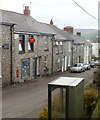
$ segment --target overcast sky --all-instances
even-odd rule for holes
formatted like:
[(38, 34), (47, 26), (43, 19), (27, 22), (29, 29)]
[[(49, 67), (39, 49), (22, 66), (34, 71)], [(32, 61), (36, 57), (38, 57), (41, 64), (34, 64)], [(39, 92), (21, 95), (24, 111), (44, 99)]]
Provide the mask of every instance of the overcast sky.
[[(97, 28), (98, 26), (98, 21), (94, 19), (87, 14), (72, 1), (74, 0), (0, 0), (0, 9), (8, 10), (20, 13), (23, 13), (23, 5), (29, 5), (31, 1), (31, 15), (32, 17), (40, 22), (49, 23), (51, 18), (53, 18), (54, 24), (61, 28), (65, 27), (66, 26), (72, 26), (76, 28)], [(95, 17), (98, 18), (98, 4), (99, 0), (75, 0), (78, 4), (82, 6), (84, 9)]]

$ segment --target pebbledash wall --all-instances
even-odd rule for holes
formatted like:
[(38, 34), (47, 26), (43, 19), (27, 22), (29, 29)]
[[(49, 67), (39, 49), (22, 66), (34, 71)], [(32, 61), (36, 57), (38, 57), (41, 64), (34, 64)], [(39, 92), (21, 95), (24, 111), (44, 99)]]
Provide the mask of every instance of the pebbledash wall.
[(72, 45), (71, 46), (72, 42), (71, 41), (63, 40), (54, 40), (53, 43), (53, 72), (59, 72), (57, 71), (63, 72), (68, 70), (68, 68), (71, 64), (71, 56), (72, 58), (71, 53), (72, 53), (71, 49)]

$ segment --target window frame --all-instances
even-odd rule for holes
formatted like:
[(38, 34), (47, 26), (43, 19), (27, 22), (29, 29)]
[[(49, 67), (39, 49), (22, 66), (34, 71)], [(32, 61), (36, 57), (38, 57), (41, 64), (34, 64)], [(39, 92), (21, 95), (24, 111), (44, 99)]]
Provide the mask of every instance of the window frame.
[(25, 53), (25, 35), (20, 34), (19, 37), (19, 54), (21, 54)]

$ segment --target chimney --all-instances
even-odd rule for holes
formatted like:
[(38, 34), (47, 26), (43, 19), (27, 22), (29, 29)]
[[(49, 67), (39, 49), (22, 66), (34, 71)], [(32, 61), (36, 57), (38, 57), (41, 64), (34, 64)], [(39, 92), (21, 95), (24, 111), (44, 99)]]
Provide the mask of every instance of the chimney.
[(30, 16), (30, 11), (29, 6), (25, 6), (24, 15), (29, 16)]
[(73, 32), (73, 27), (69, 26), (67, 26), (63, 29), (66, 31), (74, 33)]
[(53, 25), (53, 20), (51, 18), (50, 24)]
[(81, 36), (81, 32), (77, 32), (77, 35), (80, 36)]

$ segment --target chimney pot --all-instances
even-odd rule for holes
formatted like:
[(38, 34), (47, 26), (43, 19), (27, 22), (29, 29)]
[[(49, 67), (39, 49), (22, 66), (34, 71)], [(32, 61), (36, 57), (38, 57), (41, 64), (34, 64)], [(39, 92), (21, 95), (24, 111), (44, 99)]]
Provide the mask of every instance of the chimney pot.
[(69, 26), (67, 26), (63, 29), (66, 31), (74, 33), (73, 32), (73, 27)]
[(80, 36), (81, 36), (81, 32), (77, 32), (77, 35)]
[(30, 16), (30, 11), (29, 6), (25, 6), (24, 15), (29, 16)]
[(50, 24), (53, 25), (53, 20), (51, 18)]

